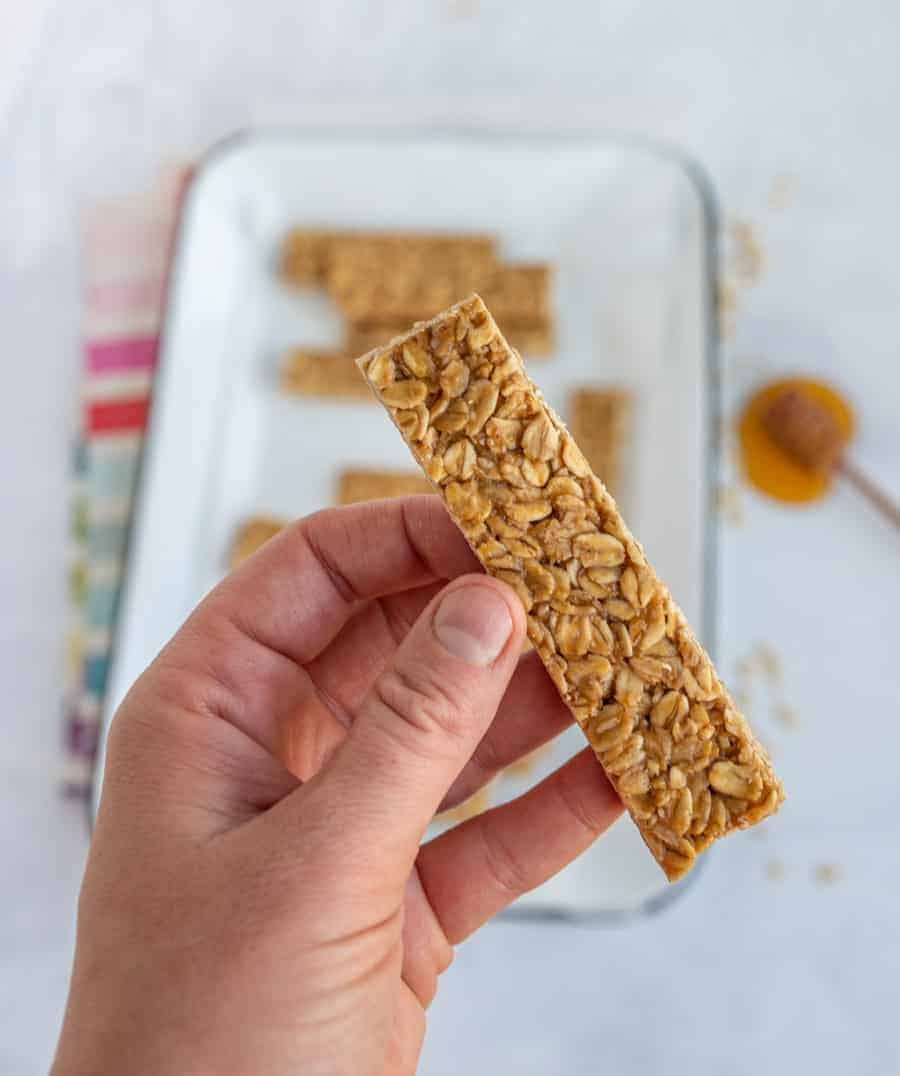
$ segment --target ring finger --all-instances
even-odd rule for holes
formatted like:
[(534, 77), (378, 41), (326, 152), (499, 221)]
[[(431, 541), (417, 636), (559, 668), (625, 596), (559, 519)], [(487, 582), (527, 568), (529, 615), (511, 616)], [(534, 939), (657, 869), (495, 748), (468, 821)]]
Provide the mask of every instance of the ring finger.
[(420, 880), (450, 945), (457, 944), (518, 897), (546, 881), (584, 851), (620, 816), (622, 805), (589, 747), (585, 749), (524, 795), (488, 811), (448, 831), (422, 846), (417, 861)]

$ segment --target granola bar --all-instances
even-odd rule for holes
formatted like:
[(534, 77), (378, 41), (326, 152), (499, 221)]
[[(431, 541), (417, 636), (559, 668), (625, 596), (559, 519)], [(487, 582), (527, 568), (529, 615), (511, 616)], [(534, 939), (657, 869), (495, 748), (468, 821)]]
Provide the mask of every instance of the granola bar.
[(491, 236), (480, 234), (409, 232), (381, 232), (309, 228), (300, 227), (291, 230), (283, 241), (280, 259), (280, 275), (289, 283), (297, 285), (328, 285), (340, 289), (347, 273), (352, 271), (353, 277), (396, 265), (408, 273), (428, 263), (431, 269), (443, 263), (451, 265), (470, 263), (485, 267), (493, 264), (495, 241)]
[(549, 324), (552, 319), (550, 286), (551, 282), (551, 269), (547, 263), (507, 263), (496, 267), (487, 277), (481, 286), (485, 303), (489, 305), (495, 316), (506, 323), (507, 319), (528, 324)]
[(527, 355), (531, 359), (543, 358), (553, 353), (555, 346), (555, 339), (552, 321), (538, 322), (517, 321), (514, 317), (508, 320), (510, 337), (516, 350)]
[[(531, 358), (540, 358), (549, 355), (554, 348), (553, 322), (520, 320), (513, 316), (504, 319), (505, 332), (514, 347)], [(404, 334), (409, 330), (409, 318), (405, 321), (366, 321), (353, 324), (349, 327), (346, 339), (346, 351), (354, 357), (385, 341)]]
[[(335, 398), (347, 397), (368, 402), (372, 401), (372, 396), (358, 374), (354, 360), (359, 353), (371, 347), (376, 339), (382, 340), (401, 335), (404, 330), (394, 325), (377, 324), (351, 331), (346, 344), (335, 348), (321, 348), (299, 347), (290, 351), (283, 361), (279, 375), (279, 382), (282, 392), (293, 395)], [(552, 339), (549, 327), (542, 329), (518, 326), (513, 323), (514, 339), (521, 350), (527, 352), (533, 357), (547, 354), (552, 348)]]
[(356, 249), (347, 249), (335, 255), (328, 276), (328, 287), (348, 321), (358, 323), (377, 319), (398, 321), (406, 325), (445, 307), (462, 290), (480, 288), (504, 318), (530, 328), (548, 329), (552, 322), (550, 291), (550, 267), (546, 264), (500, 264), (485, 256), (476, 256), (469, 248), (454, 249), (448, 246), (443, 252), (436, 248), (404, 251), (392, 257), (362, 258)]
[(471, 288), (484, 282), (485, 268), (477, 262), (436, 262), (424, 257), (406, 256), (392, 261), (383, 261), (371, 266), (354, 258), (338, 259), (329, 277), (328, 288), (344, 317), (351, 322), (369, 321), (375, 318), (397, 320), (407, 323), (428, 316), (448, 305), (448, 297), (458, 293), (458, 287)]
[(346, 505), (362, 501), (375, 500), (418, 494), (429, 494), (433, 492), (430, 482), (417, 472), (363, 469), (350, 469), (342, 472), (339, 478), (337, 504)]
[(710, 660), (622, 520), (615, 503), (567, 431), (525, 373), (520, 356), (509, 347), (477, 294), (399, 339), (358, 359), (359, 366), (487, 571), (515, 589), (528, 615), (528, 633), (558, 690), (578, 722), (648, 846), (670, 880), (682, 877), (712, 840), (761, 820), (778, 809), (784, 794), (767, 757), (718, 678)]
[(255, 516), (246, 520), (240, 525), (232, 543), (229, 555), (229, 567), (235, 568), (252, 554), (285, 526), (285, 521), (267, 516)]
[(288, 283), (301, 286), (306, 285), (322, 284), (325, 279), (333, 246), (341, 237), (342, 233), (334, 230), (323, 230), (303, 228), (297, 228), (290, 231), (285, 238), (281, 250), (279, 266), (280, 277)]
[(342, 349), (316, 348), (296, 348), (288, 354), (281, 368), (279, 381), (282, 391), (293, 395), (365, 399), (371, 398), (360, 378), (350, 355)]
[(630, 395), (626, 390), (615, 388), (581, 388), (572, 393), (570, 407), (570, 426), (572, 434), (594, 471), (608, 489), (620, 492), (620, 470), (622, 451), (630, 409)]

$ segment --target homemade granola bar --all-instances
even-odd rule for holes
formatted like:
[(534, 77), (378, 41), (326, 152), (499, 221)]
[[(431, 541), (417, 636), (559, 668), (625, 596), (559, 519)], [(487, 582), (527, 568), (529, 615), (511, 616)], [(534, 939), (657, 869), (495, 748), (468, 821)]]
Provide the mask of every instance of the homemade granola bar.
[(354, 363), (349, 354), (341, 348), (296, 348), (287, 355), (280, 370), (279, 381), (282, 391), (291, 394), (306, 396), (371, 398), (359, 376)]
[(614, 502), (566, 430), (525, 373), (519, 355), (509, 347), (477, 294), (357, 362), (487, 571), (511, 585), (526, 608), (530, 638), (649, 847), (671, 881), (681, 877), (713, 839), (758, 821), (777, 810), (784, 794), (767, 757), (718, 678), (710, 660), (622, 520)]
[[(521, 353), (526, 354), (528, 358), (542, 358), (553, 352), (554, 345), (552, 321), (537, 321), (519, 320), (514, 316), (504, 318), (504, 330), (512, 345)], [(410, 319), (403, 321), (384, 322), (378, 321), (353, 323), (348, 327), (345, 349), (353, 358), (384, 341), (406, 333), (409, 329)]]
[(334, 244), (341, 238), (342, 234), (335, 230), (324, 230), (305, 228), (296, 228), (289, 232), (283, 242), (280, 255), (279, 271), (283, 280), (294, 285), (307, 285), (320, 284), (324, 282)]
[(240, 525), (232, 543), (229, 555), (229, 567), (235, 568), (252, 554), (285, 526), (285, 521), (267, 516), (255, 516), (246, 520)]
[(448, 305), (447, 300), (461, 286), (470, 288), (482, 284), (485, 275), (484, 268), (477, 263), (430, 263), (425, 259), (406, 257), (369, 267), (354, 258), (338, 262), (329, 277), (328, 288), (344, 317), (350, 322), (368, 321), (379, 318), (409, 322), (428, 316)]
[(543, 263), (525, 264), (500, 264), (485, 256), (478, 257), (468, 248), (454, 249), (448, 246), (444, 251), (425, 248), (401, 251), (392, 257), (362, 258), (356, 249), (348, 248), (334, 255), (328, 275), (328, 287), (345, 317), (351, 322), (390, 320), (406, 323), (429, 316), (446, 306), (459, 291), (478, 287), (504, 317), (528, 327), (546, 328), (552, 324), (549, 265)]
[(555, 346), (555, 339), (552, 321), (540, 322), (519, 321), (511, 317), (508, 321), (510, 338), (515, 349), (533, 359), (543, 358), (551, 354)]
[(416, 472), (364, 469), (350, 469), (342, 472), (339, 478), (337, 504), (345, 505), (363, 501), (374, 500), (418, 494), (429, 494), (433, 492), (431, 485), (420, 473)]
[(351, 271), (354, 276), (390, 265), (405, 267), (420, 266), (427, 262), (432, 269), (441, 264), (473, 263), (483, 267), (493, 265), (495, 242), (492, 236), (481, 234), (410, 232), (382, 232), (299, 227), (291, 230), (283, 241), (280, 257), (280, 274), (286, 282), (296, 285), (330, 285), (332, 278), (339, 289), (346, 272)]
[(481, 285), (485, 303), (489, 305), (495, 316), (506, 324), (507, 320), (530, 324), (548, 324), (552, 321), (551, 298), (551, 269), (548, 263), (507, 263), (495, 267)]
[(521, 349), (544, 355), (552, 348), (551, 269), (548, 263), (488, 263), (469, 257), (440, 256), (439, 252), (405, 253), (389, 260), (367, 263), (349, 248), (336, 261), (336, 267), (330, 275), (330, 285), (349, 322), (348, 344), (351, 350), (359, 343), (361, 351), (407, 331), (411, 322), (429, 318), (459, 286), (476, 283), (491, 307), (503, 321), (506, 333)]
[(595, 473), (609, 490), (620, 492), (620, 473), (622, 452), (630, 410), (630, 395), (626, 390), (618, 388), (581, 388), (573, 392), (570, 403), (570, 428), (573, 436)]

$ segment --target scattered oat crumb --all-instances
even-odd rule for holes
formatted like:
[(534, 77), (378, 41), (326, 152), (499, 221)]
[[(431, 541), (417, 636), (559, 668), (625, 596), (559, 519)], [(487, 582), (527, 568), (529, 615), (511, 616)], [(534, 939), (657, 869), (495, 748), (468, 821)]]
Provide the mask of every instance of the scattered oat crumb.
[(739, 299), (739, 292), (737, 283), (727, 275), (723, 275), (718, 279), (716, 291), (716, 306), (718, 318), (719, 329), (722, 336), (727, 339), (733, 337), (735, 326), (735, 319), (738, 311)]
[(752, 223), (737, 218), (731, 224), (730, 233), (734, 246), (733, 254), (731, 259), (733, 270), (739, 282), (746, 286), (752, 286), (760, 282), (765, 268), (765, 253), (758, 230)]
[[(763, 698), (767, 703), (769, 714), (784, 728), (798, 728), (801, 723), (797, 710), (785, 701), (782, 689), (783, 672), (780, 656), (770, 643), (764, 642), (758, 644), (744, 656), (735, 662), (733, 697), (743, 713), (750, 712), (762, 679)], [(774, 757), (775, 748), (768, 746), (769, 753)]]
[(715, 497), (715, 508), (727, 523), (737, 526), (744, 524), (744, 514), (740, 485), (736, 483), (722, 484), (717, 490)]
[(823, 863), (817, 865), (814, 869), (813, 876), (816, 883), (820, 885), (829, 885), (834, 884), (842, 880), (844, 876), (843, 868), (838, 863)]
[(721, 270), (716, 288), (716, 306), (720, 332), (724, 339), (733, 338), (742, 291), (758, 284), (762, 278), (766, 262), (765, 250), (758, 226), (745, 219), (735, 218), (729, 223), (728, 238), (724, 245)]
[(736, 674), (741, 677), (749, 680), (753, 678), (755, 673), (755, 663), (752, 654), (738, 660), (735, 666)]
[(775, 715), (778, 721), (785, 726), (791, 728), (795, 728), (799, 727), (801, 723), (796, 710), (791, 706), (782, 703), (775, 708)]
[(768, 208), (772, 210), (781, 210), (787, 207), (793, 199), (796, 188), (796, 177), (786, 173), (781, 173), (775, 177), (769, 192), (767, 203)]
[(772, 881), (782, 881), (785, 875), (785, 868), (783, 862), (777, 859), (772, 859), (765, 866), (765, 878)]
[(782, 669), (780, 657), (772, 645), (768, 643), (761, 643), (757, 649), (758, 664), (771, 685), (780, 686), (782, 682)]
[(735, 280), (724, 274), (718, 281), (717, 290), (717, 306), (720, 314), (727, 314), (735, 312), (738, 306), (738, 285)]

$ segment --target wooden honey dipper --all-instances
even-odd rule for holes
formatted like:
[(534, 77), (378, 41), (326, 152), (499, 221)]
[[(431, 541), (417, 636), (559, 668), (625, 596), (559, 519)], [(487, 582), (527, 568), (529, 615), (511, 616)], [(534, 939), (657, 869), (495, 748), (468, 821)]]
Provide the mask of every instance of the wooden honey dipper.
[(900, 509), (885, 492), (846, 458), (845, 453), (848, 437), (826, 408), (797, 388), (785, 388), (769, 405), (762, 415), (762, 423), (772, 440), (798, 463), (818, 473), (840, 472), (879, 510), (896, 526), (900, 529)]

